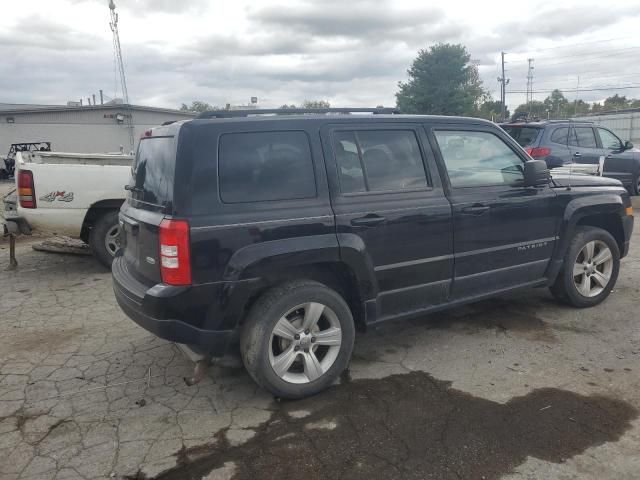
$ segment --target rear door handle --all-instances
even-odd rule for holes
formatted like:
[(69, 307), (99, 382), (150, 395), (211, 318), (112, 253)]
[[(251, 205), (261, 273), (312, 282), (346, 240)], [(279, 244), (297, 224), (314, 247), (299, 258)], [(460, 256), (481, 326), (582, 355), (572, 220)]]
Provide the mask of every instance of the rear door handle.
[(581, 156), (580, 152), (575, 152), (574, 155), (574, 157), (578, 157), (577, 158), (581, 157)]
[(351, 219), (351, 224), (354, 226), (375, 226), (382, 223), (386, 221), (385, 217), (373, 214), (363, 217)]
[(481, 215), (485, 213), (490, 210), (490, 207), (485, 205), (475, 205), (467, 207), (461, 209), (462, 214), (473, 215)]

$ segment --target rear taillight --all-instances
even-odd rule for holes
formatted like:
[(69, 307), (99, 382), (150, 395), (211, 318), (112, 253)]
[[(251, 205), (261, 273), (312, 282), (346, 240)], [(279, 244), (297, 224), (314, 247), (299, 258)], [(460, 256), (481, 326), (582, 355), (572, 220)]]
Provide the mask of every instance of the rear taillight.
[(36, 199), (32, 172), (28, 170), (20, 170), (18, 174), (18, 195), (20, 206), (23, 208), (36, 208)]
[(551, 150), (550, 148), (542, 147), (527, 147), (525, 150), (532, 158), (537, 159), (543, 158), (551, 154)]
[(190, 255), (190, 246), (189, 225), (187, 221), (181, 220), (174, 220), (164, 219), (159, 226), (159, 238), (161, 273), (163, 283), (171, 285), (190, 285), (192, 281)]

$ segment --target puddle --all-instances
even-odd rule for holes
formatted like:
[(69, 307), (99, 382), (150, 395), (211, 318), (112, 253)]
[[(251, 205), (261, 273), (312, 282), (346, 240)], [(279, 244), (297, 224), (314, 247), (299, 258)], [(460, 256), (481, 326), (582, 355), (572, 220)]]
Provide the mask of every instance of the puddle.
[[(451, 388), (449, 382), (438, 381), (421, 371), (374, 380), (356, 380), (335, 387), (315, 397), (301, 401), (279, 403), (271, 419), (257, 429), (255, 436), (242, 445), (232, 446), (226, 440), (225, 431), (219, 432), (216, 444), (181, 451), (177, 457), (178, 465), (158, 476), (156, 480), (201, 479), (210, 472), (229, 464), (235, 465), (233, 479), (271, 478), (280, 480), (304, 478), (396, 479), (415, 478), (453, 479), (468, 478), (497, 479), (513, 470), (530, 456), (557, 463), (581, 453), (587, 448), (619, 439), (639, 413), (627, 403), (603, 396), (585, 396), (558, 389), (540, 389), (502, 404), (479, 398)], [(310, 415), (302, 417), (291, 414), (302, 410), (309, 411)], [(331, 428), (311, 428), (331, 422)]]

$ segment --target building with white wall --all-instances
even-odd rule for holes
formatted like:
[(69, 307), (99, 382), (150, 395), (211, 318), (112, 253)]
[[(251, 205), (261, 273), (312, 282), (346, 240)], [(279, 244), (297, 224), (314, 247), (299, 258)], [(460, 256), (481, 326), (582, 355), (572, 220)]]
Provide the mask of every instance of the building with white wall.
[(635, 108), (616, 111), (607, 112), (579, 117), (571, 118), (574, 120), (584, 120), (593, 122), (604, 127), (608, 128), (614, 132), (624, 141), (629, 140), (636, 145), (640, 147), (640, 109)]
[(126, 152), (131, 151), (130, 118), (135, 146), (141, 134), (148, 129), (168, 121), (177, 121), (195, 118), (195, 114), (177, 110), (133, 105), (116, 104), (77, 106), (9, 105), (0, 103), (0, 157), (4, 157), (12, 143), (40, 142), (45, 141), (51, 142), (53, 151), (88, 153), (118, 152), (122, 148)]

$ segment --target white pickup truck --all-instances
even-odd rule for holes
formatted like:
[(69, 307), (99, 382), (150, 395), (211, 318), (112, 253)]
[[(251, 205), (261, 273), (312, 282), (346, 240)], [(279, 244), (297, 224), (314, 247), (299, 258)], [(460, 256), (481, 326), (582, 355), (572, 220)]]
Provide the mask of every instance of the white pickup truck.
[(48, 234), (62, 235), (81, 239), (88, 244), (96, 258), (109, 267), (119, 247), (119, 235), (118, 212), (126, 196), (125, 186), (130, 180), (133, 156), (120, 154), (98, 154), (43, 152), (21, 152), (16, 155), (15, 173), (17, 201), (17, 217), (28, 224), (31, 230)]

